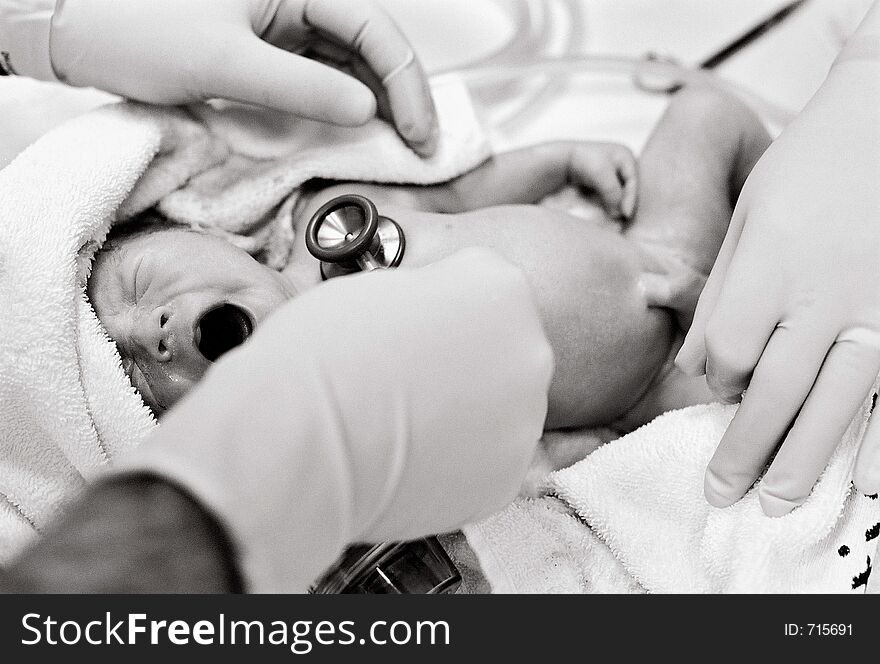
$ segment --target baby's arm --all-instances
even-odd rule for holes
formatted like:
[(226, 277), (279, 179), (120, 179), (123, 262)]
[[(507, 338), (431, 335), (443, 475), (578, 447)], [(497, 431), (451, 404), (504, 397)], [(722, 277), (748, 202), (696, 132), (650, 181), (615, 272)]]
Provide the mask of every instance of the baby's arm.
[[(378, 203), (389, 203), (412, 209), (440, 213), (460, 213), (493, 206), (513, 204), (533, 204), (568, 185), (578, 186), (595, 195), (610, 216), (628, 218), (634, 213), (637, 191), (637, 172), (635, 158), (625, 146), (612, 143), (568, 141), (556, 141), (527, 147), (496, 155), (473, 170), (442, 184), (425, 186), (405, 185), (356, 184), (357, 191)], [(315, 195), (308, 207), (313, 210), (340, 193), (350, 193), (352, 184), (336, 184)]]
[(616, 217), (630, 217), (635, 209), (637, 186), (637, 171), (635, 158), (625, 146), (612, 143), (565, 141), (559, 141), (536, 145), (497, 155), (473, 171), (453, 180), (445, 186), (448, 204), (457, 208), (443, 211), (459, 212), (506, 204), (533, 204), (568, 185), (578, 186), (597, 195), (607, 212)]

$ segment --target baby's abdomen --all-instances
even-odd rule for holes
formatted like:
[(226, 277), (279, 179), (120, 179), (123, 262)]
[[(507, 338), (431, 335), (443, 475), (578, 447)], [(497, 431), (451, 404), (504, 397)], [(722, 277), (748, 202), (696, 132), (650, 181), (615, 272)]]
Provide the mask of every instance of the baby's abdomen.
[(556, 368), (550, 392), (547, 428), (557, 428), (611, 424), (638, 402), (669, 354), (673, 329), (670, 317), (662, 310), (648, 307), (638, 285), (640, 266), (636, 248), (617, 232), (569, 215), (534, 206), (502, 206), (459, 215), (433, 215), (401, 210), (397, 216), (407, 235), (407, 249), (403, 265), (417, 266), (430, 263), (470, 245), (492, 248), (525, 271), (534, 292), (556, 359)]

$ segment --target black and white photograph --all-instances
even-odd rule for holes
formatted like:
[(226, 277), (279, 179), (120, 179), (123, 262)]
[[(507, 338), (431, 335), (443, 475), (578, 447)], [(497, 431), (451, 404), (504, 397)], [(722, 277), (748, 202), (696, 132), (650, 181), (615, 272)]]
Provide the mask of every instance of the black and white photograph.
[[(873, 608), (841, 596), (880, 594), (876, 561), (880, 530), (880, 422), (872, 416), (880, 380), (880, 3), (873, 0), (0, 0), (0, 599), (0, 640), (15, 653), (102, 645), (161, 653), (231, 646), (253, 653), (352, 655), (359, 652), (466, 653), (507, 633), (512, 656), (549, 638), (525, 629), (529, 611), (574, 639), (576, 614), (605, 614), (620, 629), (644, 609), (669, 620), (680, 605), (695, 625), (736, 596), (764, 597), (751, 625), (783, 644), (844, 643), (870, 637)], [(326, 598), (321, 595), (438, 595), (432, 598)], [(502, 622), (499, 601), (519, 617)]]

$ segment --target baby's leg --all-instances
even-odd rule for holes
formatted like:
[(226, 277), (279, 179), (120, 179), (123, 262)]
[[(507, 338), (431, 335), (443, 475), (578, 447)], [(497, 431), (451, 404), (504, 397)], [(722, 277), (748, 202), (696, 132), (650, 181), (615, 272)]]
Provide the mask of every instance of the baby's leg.
[(707, 88), (686, 88), (675, 95), (640, 156), (640, 194), (637, 215), (624, 233), (646, 250), (649, 268), (676, 283), (682, 276), (669, 273), (687, 267), (705, 278), (709, 273), (725, 236), (736, 199), (749, 172), (770, 143), (770, 138), (757, 116), (739, 100), (718, 90)]
[(670, 409), (713, 400), (704, 379), (686, 377), (674, 367), (672, 361), (692, 318), (695, 305), (725, 236), (736, 199), (748, 174), (771, 140), (757, 117), (739, 101), (716, 89), (684, 89), (674, 97), (649, 140), (640, 158), (640, 194), (638, 211), (625, 233), (642, 250), (644, 271), (642, 281), (650, 304), (671, 309), (682, 326), (664, 368), (651, 388), (619, 424), (622, 429), (633, 428)]

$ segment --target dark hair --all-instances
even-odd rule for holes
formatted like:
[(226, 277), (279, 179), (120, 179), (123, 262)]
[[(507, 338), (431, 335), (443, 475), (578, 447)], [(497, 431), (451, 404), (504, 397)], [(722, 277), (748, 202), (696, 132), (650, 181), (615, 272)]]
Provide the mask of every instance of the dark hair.
[(171, 222), (154, 211), (148, 211), (124, 222), (118, 223), (111, 227), (101, 248), (102, 251), (106, 249), (112, 250), (118, 246), (121, 242), (157, 232), (173, 230), (182, 231), (191, 231), (188, 227)]

